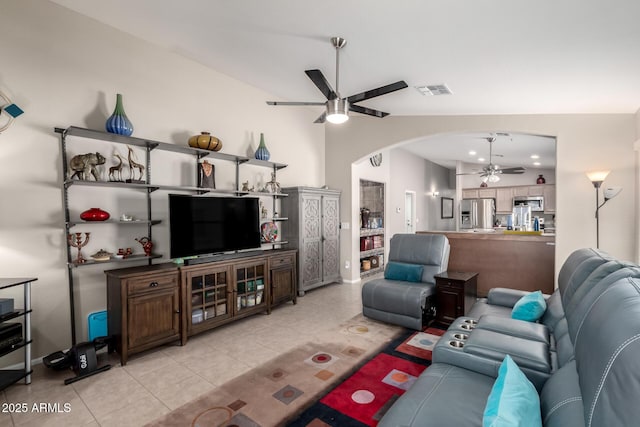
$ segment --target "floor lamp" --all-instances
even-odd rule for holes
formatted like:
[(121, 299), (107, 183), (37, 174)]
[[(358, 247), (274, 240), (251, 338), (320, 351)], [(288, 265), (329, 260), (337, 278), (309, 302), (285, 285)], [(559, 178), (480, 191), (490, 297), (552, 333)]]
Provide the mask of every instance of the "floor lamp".
[(596, 171), (594, 172), (587, 172), (587, 176), (592, 183), (595, 189), (596, 195), (596, 209), (595, 213), (596, 223), (596, 246), (599, 250), (599, 211), (602, 206), (609, 200), (616, 196), (623, 189), (620, 187), (615, 187), (607, 188), (603, 190), (604, 201), (600, 205), (599, 198), (599, 189), (610, 171)]

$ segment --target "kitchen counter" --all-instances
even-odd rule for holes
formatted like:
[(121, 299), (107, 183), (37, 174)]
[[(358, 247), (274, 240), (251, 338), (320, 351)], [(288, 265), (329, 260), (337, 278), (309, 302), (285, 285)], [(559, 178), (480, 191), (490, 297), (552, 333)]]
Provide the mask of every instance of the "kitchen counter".
[(545, 293), (552, 293), (554, 289), (555, 263), (555, 234), (530, 235), (506, 234), (490, 231), (422, 231), (417, 234), (443, 234), (448, 237), (451, 248), (448, 271), (479, 272), (477, 296), (485, 296), (492, 287), (503, 287), (530, 291), (541, 290)]

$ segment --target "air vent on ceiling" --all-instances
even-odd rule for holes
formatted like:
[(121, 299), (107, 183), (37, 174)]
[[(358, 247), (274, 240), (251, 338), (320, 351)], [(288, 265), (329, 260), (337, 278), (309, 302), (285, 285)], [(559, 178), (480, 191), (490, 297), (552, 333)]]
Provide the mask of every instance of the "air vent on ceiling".
[(417, 86), (415, 87), (420, 93), (426, 96), (447, 95), (453, 94), (446, 84), (437, 84), (433, 85)]

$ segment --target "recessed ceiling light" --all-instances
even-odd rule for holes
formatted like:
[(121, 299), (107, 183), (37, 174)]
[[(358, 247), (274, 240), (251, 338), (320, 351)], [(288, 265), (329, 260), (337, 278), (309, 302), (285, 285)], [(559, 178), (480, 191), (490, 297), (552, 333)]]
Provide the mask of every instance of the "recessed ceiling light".
[(476, 151), (472, 151), (474, 150), (470, 151), (469, 152), (468, 154), (472, 156), (475, 156), (477, 154)]
[(485, 161), (485, 158), (478, 158), (478, 161), (483, 162)]
[(539, 166), (542, 164), (539, 162), (533, 162), (533, 165), (535, 166)]
[(529, 157), (532, 159), (539, 159), (539, 155), (535, 154), (534, 154)]

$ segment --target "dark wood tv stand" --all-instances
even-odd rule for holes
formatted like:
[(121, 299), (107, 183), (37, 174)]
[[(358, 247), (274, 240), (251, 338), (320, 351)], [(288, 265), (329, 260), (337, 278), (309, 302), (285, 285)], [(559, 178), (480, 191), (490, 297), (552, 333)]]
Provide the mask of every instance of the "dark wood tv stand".
[(276, 249), (272, 250), (243, 252), (214, 261), (179, 267), (170, 263), (105, 271), (107, 278), (108, 333), (116, 341), (109, 349), (118, 351), (121, 357), (121, 364), (125, 365), (129, 355), (147, 350), (169, 342), (178, 341), (185, 346), (188, 337), (260, 312), (270, 313), (273, 306), (289, 301), (297, 302), (296, 250)]

